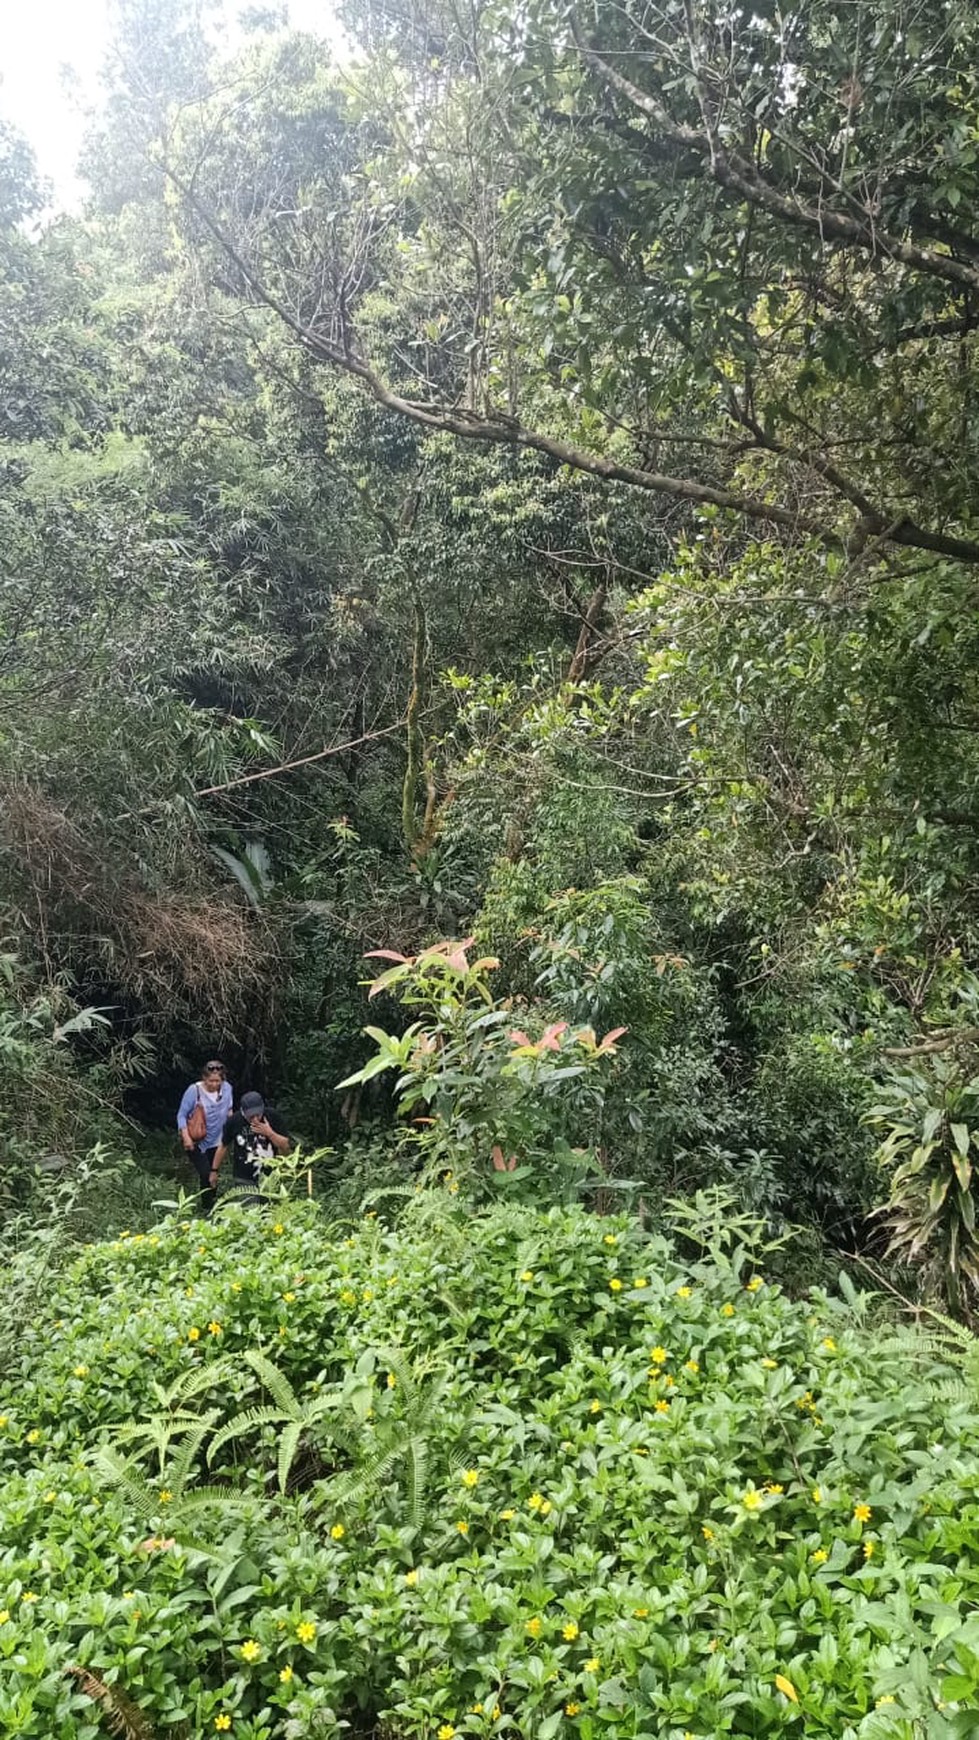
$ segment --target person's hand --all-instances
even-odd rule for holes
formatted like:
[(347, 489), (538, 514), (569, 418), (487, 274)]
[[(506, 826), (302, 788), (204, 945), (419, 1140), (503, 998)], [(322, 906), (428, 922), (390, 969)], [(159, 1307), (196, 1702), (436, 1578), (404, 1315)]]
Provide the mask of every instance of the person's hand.
[(181, 1141), (185, 1151), (189, 1154), (193, 1151), (193, 1143), (187, 1134), (184, 1131), (181, 1135)]
[(262, 1135), (268, 1138), (272, 1138), (275, 1133), (268, 1122), (266, 1118), (257, 1118), (251, 1121), (251, 1127), (254, 1132)]
[(216, 1188), (218, 1183), (218, 1171), (216, 1168), (212, 1168), (209, 1175), (209, 1184), (211, 1188)]

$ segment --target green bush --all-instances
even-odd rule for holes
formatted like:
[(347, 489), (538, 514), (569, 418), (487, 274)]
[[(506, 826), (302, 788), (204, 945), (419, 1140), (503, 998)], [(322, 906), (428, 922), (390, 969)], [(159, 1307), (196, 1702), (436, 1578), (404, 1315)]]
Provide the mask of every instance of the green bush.
[(788, 1301), (731, 1237), (686, 1263), (663, 1237), (573, 1208), (541, 1212), (508, 1204), (471, 1218), (447, 1192), (425, 1192), (397, 1231), (368, 1216), (351, 1236), (330, 1242), (314, 1205), (228, 1210), (215, 1224), (175, 1223), (89, 1249), (24, 1334), (0, 1404), (0, 1731), (41, 1740), (96, 1740), (109, 1726), (136, 1735), (282, 1737), (382, 1731), (427, 1740), (473, 1735), (678, 1740), (722, 1734), (899, 1737), (970, 1734), (979, 1688), (976, 1462), (979, 1428), (973, 1397), (920, 1337), (873, 1328), (863, 1299)]

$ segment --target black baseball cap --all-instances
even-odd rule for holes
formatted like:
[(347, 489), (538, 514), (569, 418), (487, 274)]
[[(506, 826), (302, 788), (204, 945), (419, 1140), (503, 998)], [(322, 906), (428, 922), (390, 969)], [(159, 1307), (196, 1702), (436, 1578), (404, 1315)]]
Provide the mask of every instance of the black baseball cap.
[(259, 1093), (252, 1091), (244, 1093), (240, 1102), (240, 1114), (247, 1119), (262, 1115), (265, 1110), (265, 1101)]

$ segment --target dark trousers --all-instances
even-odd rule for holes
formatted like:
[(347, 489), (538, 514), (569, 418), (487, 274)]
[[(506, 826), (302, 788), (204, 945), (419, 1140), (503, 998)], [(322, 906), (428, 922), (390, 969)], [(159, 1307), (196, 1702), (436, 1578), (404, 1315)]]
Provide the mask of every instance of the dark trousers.
[(205, 1217), (210, 1215), (213, 1210), (217, 1196), (217, 1191), (210, 1183), (210, 1175), (213, 1168), (216, 1146), (206, 1148), (195, 1147), (188, 1154), (187, 1158), (197, 1174), (201, 1185), (199, 1200), (202, 1213)]

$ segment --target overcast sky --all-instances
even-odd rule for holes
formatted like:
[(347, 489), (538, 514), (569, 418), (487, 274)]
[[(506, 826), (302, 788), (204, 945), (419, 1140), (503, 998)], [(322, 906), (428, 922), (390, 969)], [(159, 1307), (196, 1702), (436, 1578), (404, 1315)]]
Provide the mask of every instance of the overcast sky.
[[(75, 177), (75, 163), (87, 121), (86, 114), (98, 101), (98, 77), (107, 45), (110, 0), (0, 0), (0, 113), (25, 133), (33, 146), (41, 171), (54, 186), (54, 204), (60, 208), (76, 206), (83, 190)], [(331, 0), (289, 0), (290, 21), (303, 27), (323, 29), (324, 34), (333, 34)], [(230, 0), (229, 9), (233, 14), (238, 7)]]

